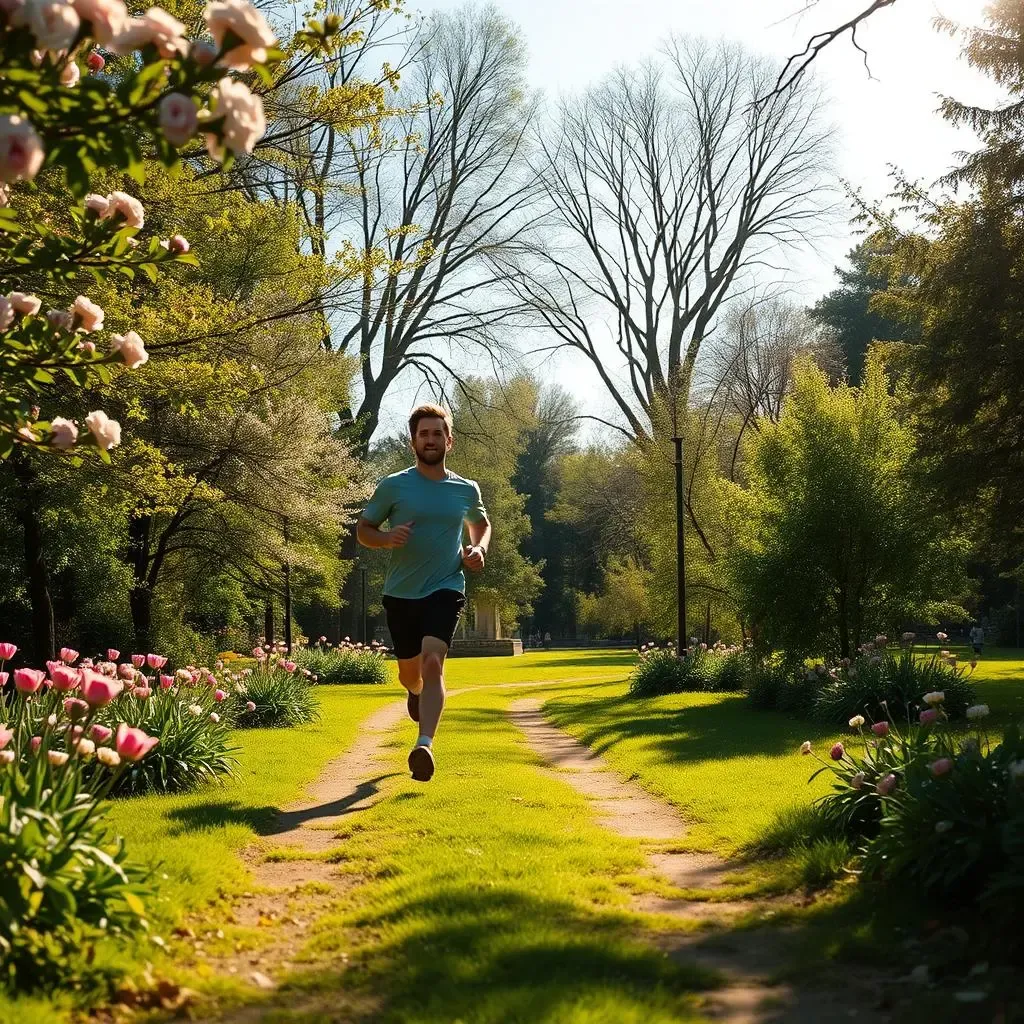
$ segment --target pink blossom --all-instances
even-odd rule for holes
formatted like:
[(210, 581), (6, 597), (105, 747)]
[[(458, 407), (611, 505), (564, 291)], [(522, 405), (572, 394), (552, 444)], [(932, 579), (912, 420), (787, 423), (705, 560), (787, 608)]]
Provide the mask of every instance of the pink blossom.
[(146, 655), (140, 654), (131, 654), (131, 661), (135, 668), (140, 669), (145, 665), (146, 659)]
[(8, 729), (6, 725), (0, 725), (0, 750), (6, 748), (14, 736), (13, 730)]
[(134, 680), (137, 671), (133, 666), (126, 664), (122, 664), (117, 667), (116, 671), (119, 678), (126, 681), (130, 681)]
[(246, 704), (246, 708), (248, 712), (253, 712), (256, 710), (256, 706), (254, 702), (248, 701)]
[(217, 689), (214, 693), (214, 700), (217, 702), (221, 702), (225, 700), (227, 695), (223, 690)]
[(107, 678), (99, 673), (87, 669), (82, 672), (81, 692), (83, 699), (93, 707), (103, 706), (111, 702), (122, 692), (123, 684), (119, 681)]
[(148, 686), (138, 686), (133, 689), (133, 694), (136, 698), (144, 700), (149, 698), (152, 694), (152, 689)]
[(111, 41), (109, 47), (114, 53), (125, 54), (153, 44), (161, 58), (166, 60), (187, 54), (188, 45), (184, 35), (187, 27), (161, 8), (152, 7), (141, 17), (128, 19), (124, 27)]
[(166, 139), (174, 146), (182, 146), (193, 137), (198, 127), (198, 115), (196, 107), (191, 97), (178, 93), (170, 93), (161, 100), (159, 107), (159, 125)]
[(67, 698), (63, 703), (63, 707), (66, 715), (73, 721), (78, 721), (84, 719), (89, 711), (89, 705), (83, 700), (76, 698)]
[(203, 39), (194, 41), (191, 46), (190, 53), (191, 59), (197, 64), (202, 67), (206, 67), (212, 65), (217, 58), (218, 49), (210, 40)]
[(101, 219), (107, 217), (111, 204), (107, 198), (98, 194), (89, 194), (85, 196), (84, 205), (86, 209), (96, 214)]
[(90, 355), (94, 354), (96, 350), (95, 342), (90, 340), (79, 342), (77, 348), (85, 354)]
[(15, 757), (15, 752), (12, 750), (0, 750), (0, 766), (9, 765), (13, 764)]
[(42, 736), (33, 736), (30, 741), (30, 748), (33, 753), (38, 752), (42, 744)]
[(80, 654), (81, 653), (71, 648), (66, 647), (61, 649), (60, 654), (61, 661), (67, 664), (72, 664), (79, 659)]
[(17, 115), (0, 115), (0, 184), (32, 179), (38, 174), (45, 157), (41, 139), (29, 122)]
[(51, 422), (51, 444), (58, 449), (64, 450), (74, 446), (78, 437), (78, 427), (74, 422), (62, 417), (55, 417)]
[(209, 4), (204, 13), (211, 33), (218, 47), (223, 49), (228, 34), (235, 36), (241, 42), (225, 53), (220, 62), (231, 69), (242, 71), (250, 70), (253, 65), (266, 63), (268, 57), (267, 48), (274, 47), (277, 41), (266, 20), (247, 0), (221, 0)]
[(13, 658), (17, 652), (18, 648), (16, 645), (6, 642), (4, 643), (0, 643), (0, 661), (7, 661)]
[(179, 234), (175, 234), (169, 240), (169, 247), (171, 252), (178, 254), (183, 254), (189, 252), (190, 248), (190, 244), (186, 238)]
[(37, 692), (41, 687), (46, 678), (46, 673), (40, 670), (28, 668), (23, 668), (14, 670), (14, 679), (16, 688), (21, 692), (27, 694), (31, 694)]
[(222, 117), (221, 140), (211, 133), (206, 134), (208, 153), (217, 161), (223, 160), (226, 149), (236, 154), (251, 153), (256, 143), (265, 135), (266, 123), (262, 98), (252, 93), (244, 83), (226, 77), (220, 81), (211, 95), (214, 121), (219, 121)]
[(70, 310), (75, 317), (79, 330), (89, 333), (102, 329), (105, 315), (103, 309), (84, 295), (78, 295)]
[(209, 720), (215, 724), (220, 722), (220, 716), (215, 712), (211, 712), (209, 716)]
[(291, 661), (282, 661), (282, 666), (287, 672), (291, 673), (295, 672), (297, 666), (295, 662)]
[(841, 760), (845, 753), (845, 748), (841, 742), (837, 742), (832, 747), (830, 751), (830, 756), (832, 760), (837, 761)]
[(94, 741), (98, 743), (103, 743), (109, 740), (112, 735), (112, 730), (108, 727), (98, 724), (91, 725), (90, 734)]
[(162, 674), (159, 677), (159, 684), (162, 689), (170, 689), (173, 685), (175, 680), (174, 676)]
[(922, 725), (928, 725), (933, 723), (938, 719), (939, 713), (936, 709), (932, 708), (920, 711), (919, 720)]
[(80, 670), (67, 666), (56, 666), (51, 672), (51, 677), (55, 691), (68, 692), (77, 688), (79, 684), (80, 674)]
[[(116, 36), (123, 32), (128, 21), (128, 12), (125, 4), (118, 0), (73, 0), (73, 4), (81, 20), (90, 24), (91, 28), (90, 35), (100, 44), (107, 47)], [(90, 55), (90, 68), (97, 71), (102, 69), (103, 63), (97, 68), (93, 67), (92, 57), (97, 56), (102, 61), (101, 55), (94, 51)]]
[(120, 444), (121, 436), (121, 430), (119, 422), (111, 419), (101, 410), (94, 410), (85, 417), (85, 424), (94, 437), (97, 444), (102, 450), (109, 450)]
[(163, 668), (166, 664), (168, 659), (164, 656), (151, 653), (146, 655), (146, 662), (151, 669), (158, 670)]
[(0, 687), (6, 685), (9, 679), (9, 673), (5, 671), (0, 672)]
[(46, 315), (47, 320), (55, 330), (63, 332), (71, 332), (74, 328), (74, 319), (72, 314), (68, 310), (53, 309), (49, 309)]
[(81, 76), (81, 71), (77, 63), (74, 59), (70, 59), (61, 70), (59, 77), (60, 84), (67, 88), (73, 88), (79, 83)]
[(942, 642), (946, 641), (948, 639), (948, 635), (944, 632), (938, 632), (936, 635), (938, 640)]
[(885, 796), (891, 793), (896, 786), (897, 782), (897, 778), (894, 774), (890, 773), (876, 783), (876, 790), (880, 795)]
[(0, 295), (0, 331), (6, 330), (10, 327), (14, 320), (15, 314), (14, 310), (9, 301), (6, 297)]
[(949, 758), (940, 758), (930, 764), (929, 768), (933, 776), (938, 777), (948, 774), (953, 769), (953, 761)]
[(159, 743), (159, 738), (147, 735), (142, 729), (132, 728), (123, 722), (118, 725), (116, 736), (116, 749), (119, 756), (133, 762), (141, 760), (145, 755)]
[(884, 737), (888, 735), (890, 730), (889, 722), (885, 721), (881, 721), (873, 724), (871, 727), (871, 731), (878, 737)]
[(130, 227), (141, 229), (144, 225), (144, 209), (142, 205), (137, 199), (122, 191), (113, 191), (107, 196), (108, 208), (104, 217), (111, 218), (119, 214)]
[(106, 653), (108, 660), (116, 662), (120, 656), (120, 651), (116, 649), (108, 649)]
[(111, 335), (111, 350), (119, 354), (129, 369), (136, 369), (147, 362), (149, 358), (142, 339), (135, 331), (131, 330), (124, 335), (116, 334)]
[(104, 57), (98, 51), (94, 50), (88, 56), (87, 61), (87, 65), (92, 73), (98, 73), (104, 69), (106, 61)]
[(22, 315), (34, 315), (38, 314), (41, 308), (41, 300), (35, 296), (30, 294), (16, 291), (11, 291), (7, 296), (8, 301), (15, 312)]
[(29, 27), (34, 35), (39, 49), (44, 50), (56, 51), (69, 49), (77, 34), (80, 26), (80, 18), (73, 6), (63, 0), (35, 0), (26, 6)]

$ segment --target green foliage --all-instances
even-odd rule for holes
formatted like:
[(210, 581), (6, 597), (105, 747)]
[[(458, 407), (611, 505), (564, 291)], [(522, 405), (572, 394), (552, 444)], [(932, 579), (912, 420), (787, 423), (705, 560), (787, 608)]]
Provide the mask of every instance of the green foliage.
[(912, 433), (899, 421), (880, 361), (869, 358), (863, 388), (830, 387), (822, 371), (807, 363), (797, 372), (793, 391), (778, 424), (764, 424), (752, 443), (746, 468), (750, 490), (734, 492), (738, 520), (746, 522), (745, 533), (731, 559), (731, 573), (742, 614), (765, 649), (783, 650), (794, 663), (825, 650), (849, 658), (867, 637), (892, 623), (926, 617), (963, 586), (957, 558), (963, 545), (951, 535), (934, 502), (917, 477)]
[(342, 643), (336, 647), (320, 644), (295, 650), (293, 657), (297, 665), (311, 674), (320, 685), (359, 684), (383, 684), (391, 682), (392, 676), (388, 666), (387, 651), (374, 643), (369, 647)]
[(747, 685), (752, 663), (748, 654), (737, 648), (720, 645), (710, 648), (701, 643), (693, 647), (680, 658), (673, 647), (657, 648), (651, 645), (640, 652), (639, 659), (630, 677), (629, 691), (632, 696), (647, 697), (688, 691), (709, 692), (740, 691)]
[(837, 664), (823, 674), (809, 669), (808, 678), (819, 684), (813, 703), (813, 715), (824, 723), (840, 726), (855, 715), (868, 713), (879, 707), (886, 707), (890, 716), (901, 721), (907, 720), (921, 710), (923, 695), (942, 691), (945, 696), (943, 707), (949, 718), (962, 718), (967, 708), (975, 703), (976, 696), (967, 671), (951, 660), (934, 653), (927, 657), (916, 654), (912, 646), (906, 645), (898, 652), (887, 649), (877, 651), (871, 646), (849, 664)]
[(244, 691), (235, 700), (235, 704), (247, 701), (255, 705), (254, 709), (243, 714), (239, 712), (237, 723), (238, 727), (253, 728), (275, 727), (285, 728), (316, 721), (319, 717), (319, 708), (313, 693), (313, 685), (301, 671), (289, 670), (281, 663), (262, 660), (255, 669), (246, 670), (244, 677)]

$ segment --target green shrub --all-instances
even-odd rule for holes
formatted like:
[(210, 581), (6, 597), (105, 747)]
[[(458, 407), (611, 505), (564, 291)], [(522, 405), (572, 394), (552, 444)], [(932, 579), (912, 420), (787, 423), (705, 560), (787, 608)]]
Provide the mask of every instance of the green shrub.
[(117, 939), (146, 925), (143, 898), (148, 892), (145, 872), (129, 863), (123, 841), (110, 835), (105, 822), (105, 799), (130, 767), (129, 757), (140, 755), (135, 740), (152, 741), (140, 735), (108, 737), (109, 744), (91, 739), (96, 710), (82, 704), (67, 712), (59, 700), (52, 711), (37, 696), (16, 695), (0, 700), (0, 718), (11, 726), (0, 728), (0, 977), (10, 990), (82, 988), (96, 983), (88, 949), (100, 939)]
[(235, 724), (239, 727), (290, 727), (318, 720), (319, 710), (311, 688), (316, 684), (292, 663), (279, 660), (272, 657), (260, 661), (256, 668), (244, 670), (243, 690), (232, 699), (233, 706), (238, 707)]
[(321, 685), (362, 684), (385, 684), (390, 682), (392, 677), (387, 664), (387, 649), (374, 643), (367, 647), (343, 643), (334, 648), (323, 642), (316, 645), (296, 650), (293, 660), (302, 668), (310, 671)]
[(648, 697), (680, 692), (682, 688), (682, 674), (681, 661), (673, 648), (659, 648), (647, 647), (640, 651), (640, 657), (630, 677), (629, 692), (634, 697)]
[(801, 716), (809, 715), (820, 686), (820, 679), (816, 672), (793, 673), (787, 665), (774, 659), (753, 660), (747, 679), (746, 691), (752, 706), (760, 710), (773, 710)]
[(673, 646), (659, 649), (650, 644), (639, 651), (639, 659), (630, 679), (630, 693), (635, 696), (645, 697), (678, 692), (701, 692), (740, 691), (745, 687), (752, 668), (751, 657), (739, 648), (718, 644), (712, 647), (700, 643), (687, 651), (682, 658), (677, 657)]
[(975, 692), (967, 674), (953, 659), (934, 654), (927, 658), (916, 656), (910, 644), (896, 652), (868, 645), (862, 655), (851, 662), (841, 663), (828, 669), (814, 699), (813, 714), (820, 721), (833, 725), (845, 724), (851, 717), (885, 706), (890, 717), (904, 722), (913, 718), (921, 708), (924, 694), (937, 691), (945, 693), (944, 710), (952, 718), (962, 718), (967, 707), (975, 703)]

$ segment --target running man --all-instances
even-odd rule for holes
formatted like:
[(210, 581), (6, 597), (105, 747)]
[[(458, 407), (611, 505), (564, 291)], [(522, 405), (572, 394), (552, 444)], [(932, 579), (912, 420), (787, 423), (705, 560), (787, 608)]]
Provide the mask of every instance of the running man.
[[(416, 458), (415, 466), (381, 480), (357, 525), (357, 540), (365, 547), (392, 551), (383, 593), (383, 602), (398, 664), (400, 682), (408, 691), (407, 704), (410, 717), (419, 724), (419, 737), (407, 760), (414, 780), (430, 781), (435, 769), (432, 745), (445, 702), (443, 667), (465, 602), (465, 570), (482, 572), (492, 532), (478, 485), (446, 469), (446, 457), (453, 447), (452, 420), (445, 410), (432, 404), (415, 408), (409, 420), (411, 446)], [(464, 526), (471, 544), (463, 546)], [(380, 529), (385, 520), (390, 528)]]

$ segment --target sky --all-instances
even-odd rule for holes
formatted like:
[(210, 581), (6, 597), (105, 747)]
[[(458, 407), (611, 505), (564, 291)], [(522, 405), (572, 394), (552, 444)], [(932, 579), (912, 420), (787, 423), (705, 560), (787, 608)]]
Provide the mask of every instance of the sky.
[[(935, 31), (931, 21), (940, 14), (962, 23), (979, 24), (985, 0), (898, 0), (894, 7), (878, 11), (861, 29), (857, 38), (868, 54), (868, 68), (846, 36), (836, 41), (816, 60), (814, 75), (825, 91), (827, 120), (835, 126), (836, 176), (862, 191), (867, 198), (882, 199), (889, 190), (889, 165), (897, 166), (910, 178), (932, 182), (954, 163), (956, 151), (975, 147), (971, 133), (954, 129), (935, 113), (941, 93), (970, 101), (991, 102), (995, 96), (992, 85), (959, 58), (960, 43)], [(752, 51), (784, 60), (801, 49), (815, 32), (839, 25), (866, 6), (866, 0), (822, 0), (805, 6), (805, 0), (624, 0), (495, 0), (495, 5), (522, 30), (529, 51), (529, 80), (551, 100), (584, 90), (618, 65), (629, 65), (655, 54), (667, 35), (689, 35), (740, 42)], [(844, 217), (839, 217), (823, 239), (793, 262), (786, 285), (792, 301), (808, 305), (835, 286), (834, 268), (857, 241)], [(601, 416), (612, 411), (596, 376), (581, 357), (560, 356), (542, 369), (572, 391), (589, 411)], [(399, 423), (418, 393), (411, 379), (391, 396), (383, 429)], [(461, 6), (462, 0), (411, 1), (422, 12)]]

